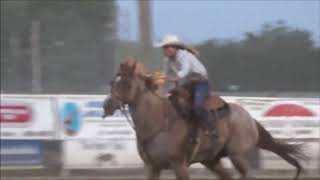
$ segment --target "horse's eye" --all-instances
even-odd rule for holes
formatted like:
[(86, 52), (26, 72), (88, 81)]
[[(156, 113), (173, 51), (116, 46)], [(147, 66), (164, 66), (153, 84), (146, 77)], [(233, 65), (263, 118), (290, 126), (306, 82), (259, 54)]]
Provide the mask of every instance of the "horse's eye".
[(114, 81), (117, 82), (121, 80), (121, 76), (117, 76)]
[(130, 81), (125, 79), (123, 79), (117, 83), (119, 85), (124, 88), (128, 88), (130, 85)]

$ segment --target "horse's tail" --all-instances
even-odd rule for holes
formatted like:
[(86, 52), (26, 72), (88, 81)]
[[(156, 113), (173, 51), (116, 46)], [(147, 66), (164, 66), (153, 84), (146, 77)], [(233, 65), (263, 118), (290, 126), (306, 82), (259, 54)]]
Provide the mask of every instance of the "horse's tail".
[(259, 123), (256, 121), (258, 132), (259, 132), (258, 147), (272, 152), (278, 155), (284, 159), (289, 163), (297, 168), (297, 172), (295, 178), (296, 180), (300, 174), (302, 167), (298, 161), (297, 159), (305, 159), (306, 157), (302, 152), (302, 144), (289, 144), (284, 142), (280, 142), (273, 138), (269, 132)]

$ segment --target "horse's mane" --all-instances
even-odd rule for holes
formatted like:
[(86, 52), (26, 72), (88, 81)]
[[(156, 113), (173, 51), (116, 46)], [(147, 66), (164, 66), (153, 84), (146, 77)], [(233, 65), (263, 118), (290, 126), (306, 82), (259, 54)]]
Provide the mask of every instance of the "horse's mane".
[(123, 65), (128, 67), (129, 68), (134, 68), (134, 75), (138, 76), (144, 80), (148, 89), (154, 93), (158, 94), (160, 89), (164, 86), (165, 82), (165, 75), (160, 71), (152, 71), (147, 68), (142, 62), (137, 60), (137, 59), (130, 57), (128, 57), (124, 63), (123, 64)]

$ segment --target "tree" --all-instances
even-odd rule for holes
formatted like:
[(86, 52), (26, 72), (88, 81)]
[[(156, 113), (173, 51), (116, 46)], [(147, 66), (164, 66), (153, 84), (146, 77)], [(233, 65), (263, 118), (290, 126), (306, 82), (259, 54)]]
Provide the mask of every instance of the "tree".
[(198, 46), (209, 70), (211, 79), (214, 87), (221, 91), (228, 90), (229, 85), (240, 85), (240, 91), (320, 91), (320, 85), (317, 81), (317, 77), (320, 77), (320, 64), (319, 47), (315, 47), (311, 38), (311, 34), (307, 31), (289, 27), (283, 21), (279, 22), (274, 25), (264, 24), (260, 32), (249, 32), (245, 34), (245, 39), (238, 42), (219, 43), (215, 40), (208, 41)]
[[(22, 64), (19, 60), (11, 58), (6, 52), (1, 58), (1, 82), (8, 82), (2, 88), (10, 92), (27, 92), (31, 90), (31, 87), (20, 86), (22, 81), (30, 86), (31, 82), (30, 63), (30, 43), (29, 41), (31, 21), (40, 21), (41, 55), (41, 60), (43, 72), (42, 76), (44, 89), (45, 93), (93, 93), (102, 92), (101, 86), (106, 86), (106, 82), (111, 79), (113, 72), (114, 55), (115, 17), (116, 13), (114, 5), (114, 1), (104, 0), (78, 1), (72, 0), (64, 1), (66, 0), (34, 0), (30, 1), (1, 1), (1, 51), (8, 52), (8, 45), (9, 40), (5, 38), (12, 32), (16, 32), (26, 46), (26, 50), (20, 57), (28, 64)], [(21, 80), (13, 80), (16, 75), (23, 71), (24, 72)], [(7, 70), (11, 66), (14, 70)], [(82, 82), (86, 82), (85, 86)]]

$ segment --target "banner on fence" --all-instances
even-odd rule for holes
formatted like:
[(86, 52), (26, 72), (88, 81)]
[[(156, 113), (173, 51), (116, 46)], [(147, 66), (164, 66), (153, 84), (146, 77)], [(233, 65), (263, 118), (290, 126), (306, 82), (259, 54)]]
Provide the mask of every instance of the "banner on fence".
[(136, 143), (134, 140), (121, 140), (117, 141), (107, 140), (86, 140), (67, 140), (63, 142), (64, 158), (64, 167), (68, 169), (88, 169), (93, 168), (97, 169), (102, 168), (138, 168), (144, 166), (137, 152)]
[(266, 128), (274, 137), (284, 139), (320, 139), (320, 98), (258, 98), (238, 97), (235, 101), (247, 110), (248, 110), (250, 114)]
[(1, 140), (0, 153), (1, 158), (0, 159), (1, 168), (5, 168), (18, 169), (22, 168), (24, 169), (37, 168), (41, 168), (43, 165), (42, 153), (41, 142), (36, 140)]
[(1, 135), (1, 139), (53, 139), (55, 135), (55, 118), (52, 104), (49, 98), (11, 98), (1, 97), (0, 112)]
[[(320, 98), (268, 98), (246, 97), (233, 97), (232, 100), (239, 104), (243, 107), (250, 112), (250, 114), (258, 120), (269, 119), (267, 120), (278, 119), (315, 119), (319, 120), (320, 114)], [(226, 97), (227, 101), (230, 97)]]
[(85, 138), (104, 139), (134, 139), (135, 135), (134, 131), (126, 120), (121, 114), (122, 113), (117, 112), (112, 116), (102, 118), (103, 112), (102, 106), (103, 102), (103, 98), (58, 98), (58, 116), (60, 128), (60, 137), (63, 139), (81, 139)]

